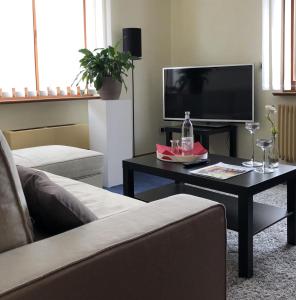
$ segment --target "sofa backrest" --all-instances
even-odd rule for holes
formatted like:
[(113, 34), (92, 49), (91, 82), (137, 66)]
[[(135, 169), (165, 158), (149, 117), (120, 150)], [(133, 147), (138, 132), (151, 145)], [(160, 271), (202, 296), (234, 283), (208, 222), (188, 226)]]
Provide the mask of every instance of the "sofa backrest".
[(11, 151), (4, 136), (0, 130), (0, 253), (29, 243), (33, 241), (32, 226), (30, 219), (26, 202), (16, 167), (11, 154)]

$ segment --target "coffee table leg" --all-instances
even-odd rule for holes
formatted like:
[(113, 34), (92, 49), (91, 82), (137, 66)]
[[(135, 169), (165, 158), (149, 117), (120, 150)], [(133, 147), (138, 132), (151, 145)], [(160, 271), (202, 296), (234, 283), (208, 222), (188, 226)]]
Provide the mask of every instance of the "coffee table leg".
[(243, 277), (248, 278), (252, 277), (253, 273), (253, 196), (239, 195), (238, 204), (238, 224), (239, 228), (238, 228), (239, 264), (239, 277)]
[(287, 182), (287, 210), (288, 212), (292, 212), (293, 214), (288, 217), (287, 224), (287, 240), (289, 244), (296, 245), (296, 182), (292, 180), (291, 180)]
[(134, 198), (134, 170), (128, 167), (123, 163), (123, 193), (126, 197), (127, 196)]

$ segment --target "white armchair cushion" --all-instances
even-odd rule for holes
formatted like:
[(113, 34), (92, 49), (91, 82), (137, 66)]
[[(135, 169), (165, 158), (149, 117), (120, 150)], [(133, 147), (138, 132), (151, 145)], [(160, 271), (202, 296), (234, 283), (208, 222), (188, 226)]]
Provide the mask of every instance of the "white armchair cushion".
[(99, 152), (74, 147), (59, 145), (49, 145), (47, 146), (43, 146), (14, 150), (12, 151), (16, 164), (26, 167), (30, 167), (49, 172), (62, 176), (78, 180), (83, 178), (100, 174), (103, 172), (103, 154)]

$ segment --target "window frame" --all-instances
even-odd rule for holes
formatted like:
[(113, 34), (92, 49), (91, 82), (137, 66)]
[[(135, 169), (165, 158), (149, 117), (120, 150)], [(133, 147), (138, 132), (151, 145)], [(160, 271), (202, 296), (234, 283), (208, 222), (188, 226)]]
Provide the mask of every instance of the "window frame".
[(296, 41), (295, 36), (296, 32), (295, 27), (296, 23), (295, 22), (296, 15), (295, 8), (296, 10), (295, 4), (295, 0), (291, 0), (291, 54), (291, 91), (296, 91), (296, 51)]

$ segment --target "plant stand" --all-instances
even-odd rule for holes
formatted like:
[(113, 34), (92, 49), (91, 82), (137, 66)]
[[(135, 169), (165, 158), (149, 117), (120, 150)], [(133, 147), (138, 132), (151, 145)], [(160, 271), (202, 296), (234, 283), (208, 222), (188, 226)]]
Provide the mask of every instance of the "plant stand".
[(132, 158), (132, 148), (133, 142), (132, 131), (132, 100), (92, 100), (88, 102), (89, 125), (90, 143), (90, 149), (104, 153), (104, 170), (103, 187), (111, 187), (117, 185), (122, 184), (123, 180), (122, 175), (122, 160)]

